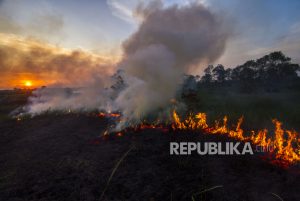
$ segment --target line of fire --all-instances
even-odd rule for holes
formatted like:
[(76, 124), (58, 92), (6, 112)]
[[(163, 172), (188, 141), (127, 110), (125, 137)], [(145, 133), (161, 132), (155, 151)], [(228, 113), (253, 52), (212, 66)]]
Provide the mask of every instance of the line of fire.
[[(231, 128), (227, 124), (228, 117), (224, 116), (223, 120), (215, 120), (213, 125), (207, 125), (207, 115), (204, 113), (190, 114), (182, 120), (174, 109), (172, 116), (172, 123), (165, 123), (158, 120), (151, 124), (146, 122), (136, 125), (129, 126), (123, 130), (115, 133), (120, 137), (126, 134), (127, 130), (133, 130), (136, 132), (146, 129), (157, 129), (165, 133), (181, 131), (197, 131), (202, 133), (205, 135), (225, 135), (229, 137), (240, 141), (249, 142), (260, 147), (260, 150), (269, 150), (265, 154), (272, 163), (285, 167), (300, 162), (300, 142), (299, 133), (292, 129), (283, 129), (282, 124), (279, 120), (275, 119), (271, 120), (274, 126), (274, 133), (270, 133), (266, 128), (257, 131), (251, 130), (248, 134), (241, 128), (243, 121), (243, 117), (240, 117), (237, 122), (235, 127)], [(102, 112), (97, 115), (101, 118), (105, 117), (114, 119), (117, 121), (122, 121), (122, 115), (119, 113), (108, 113)], [(107, 130), (103, 134), (103, 138), (111, 133)]]

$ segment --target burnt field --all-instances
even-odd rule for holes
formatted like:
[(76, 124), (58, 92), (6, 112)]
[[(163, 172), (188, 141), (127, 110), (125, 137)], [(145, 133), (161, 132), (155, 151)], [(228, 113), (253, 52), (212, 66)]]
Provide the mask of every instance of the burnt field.
[[(12, 200), (16, 201), (43, 200), (154, 200), (225, 200), (235, 201), (246, 200), (299, 200), (300, 173), (298, 167), (287, 169), (275, 166), (264, 160), (258, 154), (241, 156), (201, 156), (197, 155), (183, 156), (169, 156), (169, 141), (207, 141), (222, 142), (230, 140), (223, 136), (210, 136), (199, 133), (183, 132), (163, 132), (157, 129), (147, 129), (137, 132), (128, 132), (121, 136), (114, 134), (104, 137), (102, 135), (106, 128), (112, 123), (109, 119), (101, 118), (91, 114), (60, 114), (50, 113), (18, 121), (8, 117), (0, 120), (0, 164), (0, 200), (7, 201)], [(10, 100), (11, 106), (7, 103), (2, 105), (11, 109), (19, 104), (25, 104), (28, 94), (14, 95), (14, 101), (6, 97), (1, 100)], [(7, 115), (7, 111), (2, 108), (3, 117)]]

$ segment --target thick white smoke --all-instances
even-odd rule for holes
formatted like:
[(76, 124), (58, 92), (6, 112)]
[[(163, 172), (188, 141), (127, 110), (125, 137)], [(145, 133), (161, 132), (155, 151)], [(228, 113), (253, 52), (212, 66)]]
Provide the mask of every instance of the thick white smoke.
[(53, 109), (66, 109), (70, 108), (74, 109), (87, 108), (103, 108), (109, 105), (110, 109), (121, 111), (125, 119), (129, 121), (137, 121), (149, 114), (167, 108), (170, 104), (170, 100), (174, 98), (182, 80), (184, 74), (188, 72), (200, 63), (209, 63), (214, 61), (223, 53), (225, 46), (228, 32), (219, 17), (200, 4), (193, 4), (181, 7), (175, 6), (165, 8), (159, 1), (155, 1), (146, 6), (140, 5), (137, 9), (136, 13), (142, 20), (138, 30), (129, 38), (123, 44), (124, 55), (122, 59), (116, 66), (121, 70), (126, 86), (117, 91), (110, 89), (89, 90), (75, 96), (66, 96), (64, 92), (56, 97), (56, 94), (39, 94), (40, 98), (44, 96), (41, 107), (37, 106), (37, 98), (33, 99), (33, 104), (28, 108), (31, 108), (31, 113), (36, 113), (45, 110), (50, 104)]
[(183, 7), (174, 6), (164, 9), (160, 3), (152, 4), (147, 7), (138, 6), (138, 13), (143, 19), (139, 28), (123, 45), (124, 53), (124, 59), (119, 63), (119, 67), (125, 71), (129, 82), (127, 88), (119, 94), (115, 101), (115, 106), (122, 111), (124, 116), (129, 120), (137, 120), (146, 115), (161, 108), (165, 108), (170, 104), (170, 100), (174, 98), (183, 77), (183, 74), (189, 72), (190, 69), (200, 63), (207, 62), (212, 62), (216, 59), (223, 53), (228, 33), (218, 17), (210, 12), (208, 9), (199, 4), (194, 4)]

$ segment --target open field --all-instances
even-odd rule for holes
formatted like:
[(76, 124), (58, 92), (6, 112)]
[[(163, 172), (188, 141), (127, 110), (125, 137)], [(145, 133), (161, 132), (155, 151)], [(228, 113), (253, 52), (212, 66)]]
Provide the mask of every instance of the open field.
[[(169, 156), (169, 141), (215, 141), (220, 142), (229, 141), (226, 137), (202, 135), (198, 133), (165, 133), (158, 130), (144, 130), (140, 132), (128, 132), (122, 138), (114, 135), (104, 138), (100, 136), (111, 123), (110, 120), (87, 114), (48, 114), (17, 121), (8, 117), (9, 111), (18, 105), (26, 102), (27, 94), (6, 95), (1, 105), (2, 117), (0, 124), (0, 162), (0, 200), (6, 201), (55, 200), (85, 200), (89, 201), (100, 200), (150, 200), (194, 200), (198, 201), (219, 200), (238, 201), (271, 200), (279, 200), (278, 196), (287, 201), (300, 200), (299, 188), (300, 182), (299, 169), (286, 170), (268, 163), (261, 159), (259, 155), (249, 156), (200, 156), (196, 155), (186, 156)], [(268, 117), (266, 111), (272, 110), (272, 115), (281, 114), (280, 110), (276, 111), (272, 108), (283, 99), (280, 95), (270, 103), (264, 104), (264, 100), (268, 99), (268, 95), (250, 98), (245, 95), (240, 95), (239, 100), (233, 101), (237, 95), (216, 96), (205, 91), (190, 100), (191, 106), (214, 116), (236, 112), (236, 117), (243, 111), (246, 118), (254, 122)], [(251, 109), (246, 110), (247, 104), (252, 101)], [(293, 126), (293, 119), (287, 119), (288, 124)], [(257, 119), (251, 119), (256, 114), (260, 114)], [(120, 161), (121, 157), (129, 150), (128, 154)], [(289, 106), (284, 111), (289, 111), (293, 108)], [(281, 103), (279, 108), (283, 109), (284, 103)], [(109, 179), (113, 170), (115, 171), (110, 180)], [(257, 107), (257, 112), (251, 110)], [(195, 102), (198, 98), (201, 102)], [(213, 109), (219, 109), (219, 113)], [(115, 165), (120, 162), (119, 167)], [(259, 122), (259, 127), (263, 123)]]
[(264, 92), (246, 93), (240, 93), (229, 87), (214, 87), (210, 88), (200, 87), (197, 91), (195, 96), (185, 98), (186, 105), (190, 111), (206, 112), (209, 120), (221, 119), (224, 115), (228, 115), (229, 119), (235, 124), (239, 117), (244, 116), (244, 120), (243, 125), (245, 129), (253, 129), (255, 130), (265, 128), (273, 128), (272, 119), (276, 118), (284, 123), (282, 124), (288, 128), (300, 131), (300, 92), (296, 90), (268, 93)]
[(20, 90), (16, 91), (8, 90), (0, 90), (0, 121), (9, 120), (10, 118), (9, 114), (14, 110), (19, 107), (25, 105), (27, 102), (27, 98), (30, 96), (31, 92), (31, 91)]

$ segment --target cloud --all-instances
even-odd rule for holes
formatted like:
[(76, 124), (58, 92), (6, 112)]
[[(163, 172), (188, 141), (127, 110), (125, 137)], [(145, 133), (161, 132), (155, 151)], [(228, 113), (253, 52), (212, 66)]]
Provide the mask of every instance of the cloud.
[[(113, 81), (111, 77), (115, 71), (115, 62), (109, 58), (104, 58), (86, 51), (80, 50), (69, 50), (54, 46), (33, 38), (26, 38), (10, 34), (0, 34), (0, 70), (2, 79), (0, 79), (0, 88), (14, 87), (22, 85), (24, 80), (31, 80), (34, 88), (43, 85), (47, 85), (47, 88), (40, 88), (34, 91), (34, 95), (29, 100), (29, 104), (21, 110), (34, 115), (49, 110), (87, 110), (104, 108), (110, 100), (112, 94), (109, 89)], [(20, 110), (16, 110), (11, 114), (20, 113)]]
[(85, 51), (79, 50), (72, 51), (48, 44), (42, 41), (32, 38), (27, 38), (9, 34), (2, 33), (0, 36), (0, 65), (1, 75), (7, 79), (5, 82), (0, 82), (0, 87), (12, 87), (19, 84), (13, 81), (8, 83), (8, 80), (15, 80), (14, 76), (27, 74), (36, 79), (42, 80), (44, 84), (55, 84), (81, 86), (96, 81), (99, 77), (109, 75), (109, 73), (113, 72), (113, 62), (108, 58), (104, 58)]
[[(13, 0), (9, 1), (7, 0), (3, 0), (0, 6), (0, 33), (8, 33), (34, 37), (46, 40), (49, 40), (49, 38), (59, 38), (63, 36), (64, 23), (65, 24), (63, 15), (58, 12), (51, 6), (44, 1), (38, 3), (33, 6), (28, 6), (30, 2), (26, 2), (18, 0)], [(28, 12), (23, 12), (26, 10)]]
[(275, 51), (281, 51), (288, 56), (291, 57), (294, 62), (300, 63), (300, 58), (299, 54), (300, 50), (300, 46), (298, 45), (300, 42), (300, 22), (295, 22), (297, 23), (292, 24), (284, 34), (276, 38), (272, 38), (271, 43), (264, 43), (262, 42), (258, 44), (253, 42), (251, 39), (242, 37), (240, 36), (230, 39), (228, 43), (226, 51), (223, 55), (217, 62), (227, 65), (229, 67), (233, 67), (236, 65), (243, 63), (248, 60), (252, 59), (256, 59)]
[(216, 61), (216, 63), (221, 63), (229, 67), (233, 67), (251, 59), (255, 59), (271, 52), (282, 50), (284, 53), (293, 58), (297, 58), (299, 50), (295, 44), (298, 44), (298, 40), (296, 36), (292, 36), (292, 32), (291, 27), (299, 21), (299, 12), (296, 10), (299, 9), (300, 3), (299, 1), (289, 1), (289, 3), (281, 2), (275, 3), (271, 0), (265, 1), (256, 0), (250, 1), (239, 1), (235, 0), (229, 1), (213, 0), (208, 1), (208, 7), (217, 13), (223, 15), (223, 19), (227, 21), (225, 24), (232, 23), (233, 32), (232, 36), (228, 41), (226, 50), (221, 58)]
[[(121, 4), (121, 2), (117, 0), (107, 0), (107, 4), (108, 6), (111, 10), (113, 15), (114, 15), (122, 20), (131, 24), (135, 24), (137, 21), (135, 17), (134, 16), (133, 9), (124, 3), (124, 1), (123, 0)], [(134, 5), (137, 3), (132, 1), (131, 4)]]

